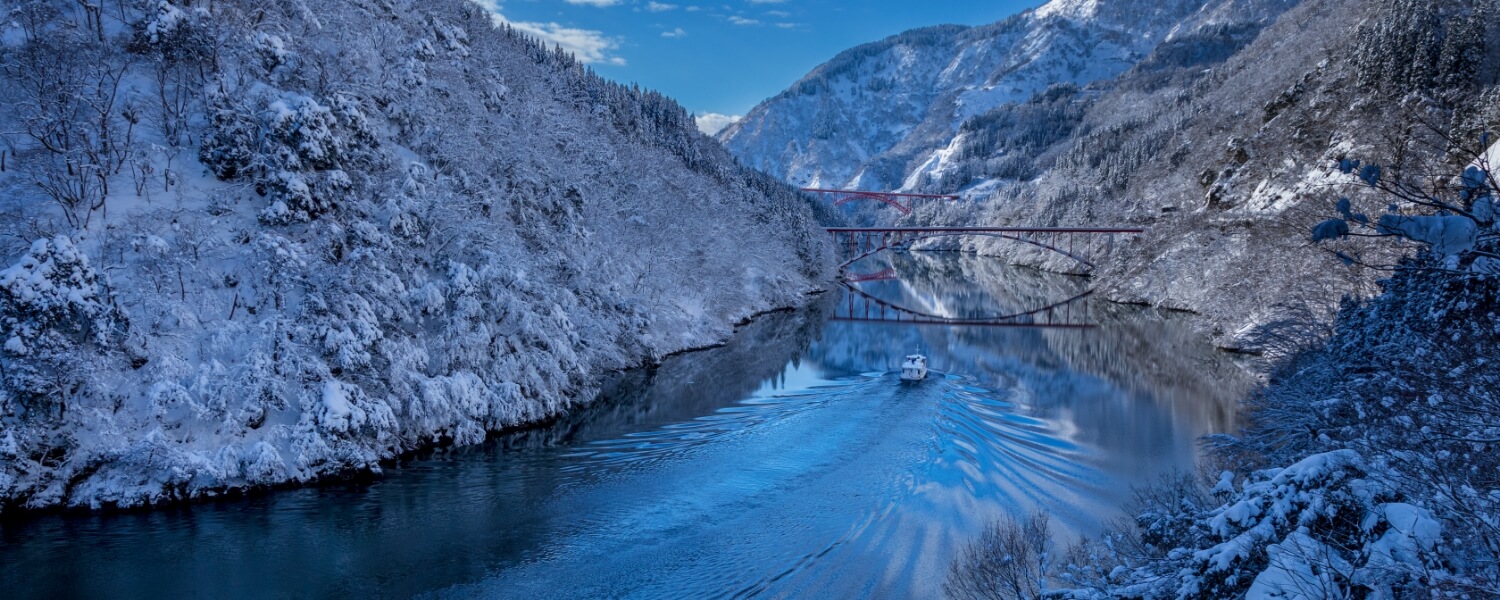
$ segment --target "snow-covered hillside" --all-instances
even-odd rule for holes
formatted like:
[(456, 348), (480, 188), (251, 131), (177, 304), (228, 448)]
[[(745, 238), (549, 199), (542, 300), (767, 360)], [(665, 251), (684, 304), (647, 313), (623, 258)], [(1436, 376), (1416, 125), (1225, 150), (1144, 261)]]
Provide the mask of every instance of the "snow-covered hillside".
[(211, 3), (140, 0), (97, 4), (45, 0), (10, 6), (0, 41), (0, 210), (6, 268), (0, 274), (0, 507), (135, 505), (380, 469), (381, 462), (427, 444), (477, 442), (488, 432), (550, 417), (589, 397), (599, 374), (725, 339), (735, 323), (761, 310), (796, 304), (828, 275), (828, 251), (805, 202), (787, 186), (738, 165), (669, 98), (600, 80), (572, 58), (497, 25), (483, 8), (462, 0), (221, 0)]
[[(1490, 0), (1384, 0), (1206, 0), (1165, 6), (1143, 0), (1059, 1), (986, 28), (919, 30), (840, 55), (788, 91), (767, 101), (720, 137), (735, 154), (791, 182), (934, 193), (962, 193), (968, 202), (919, 204), (913, 225), (1143, 226), (1149, 233), (1115, 250), (1095, 274), (1109, 298), (1196, 311), (1207, 316), (1226, 346), (1253, 349), (1252, 332), (1298, 311), (1328, 317), (1342, 295), (1373, 293), (1373, 276), (1338, 268), (1337, 258), (1307, 249), (1309, 227), (1328, 214), (1340, 193), (1374, 202), (1364, 191), (1346, 189), (1358, 178), (1337, 172), (1340, 160), (1356, 155), (1430, 172), (1454, 172), (1452, 145), (1479, 143), (1495, 112), (1494, 33), (1482, 23)], [(964, 247), (1041, 266), (1071, 268), (1059, 255), (999, 240), (973, 239)], [(991, 63), (1025, 65), (996, 71), (980, 87), (939, 76), (988, 51)], [(964, 99), (985, 90), (1017, 90), (966, 115)], [(902, 55), (920, 57), (899, 79), (878, 76)], [(1137, 32), (1126, 54), (1104, 50), (1118, 48), (1104, 32)], [(1128, 60), (1105, 73), (1067, 67), (1069, 59), (1096, 67), (1128, 54)], [(1006, 32), (1047, 42), (1019, 43), (998, 33)], [(904, 121), (885, 113), (906, 105)], [(869, 91), (872, 87), (898, 91), (886, 97)], [(847, 93), (824, 92), (832, 82)], [(920, 53), (915, 40), (933, 40)]]
[[(1342, 165), (1408, 214), (1414, 200), (1445, 211), (1442, 216), (1355, 212), (1352, 201), (1338, 202), (1339, 217), (1329, 220), (1312, 235), (1322, 244), (1345, 242), (1340, 251), (1368, 257), (1371, 247), (1402, 239), (1413, 252), (1393, 265), (1379, 296), (1345, 303), (1330, 331), (1280, 331), (1280, 359), (1267, 383), (1245, 402), (1241, 431), (1209, 438), (1209, 464), (1226, 470), (1164, 479), (1141, 488), (1127, 509), (1132, 514), (1070, 549), (1050, 551), (1070, 558), (1052, 563), (1036, 555), (1053, 543), (1044, 538), (1024, 545), (985, 545), (986, 533), (949, 577), (957, 597), (989, 598), (1020, 564), (1061, 598), (1227, 599), (1500, 597), (1500, 531), (1495, 525), (1500, 509), (1500, 454), (1492, 450), (1500, 423), (1500, 373), (1492, 368), (1500, 345), (1500, 278), (1495, 277), (1500, 236), (1492, 147), (1464, 169), (1455, 186), (1432, 188), (1417, 180), (1429, 178), (1350, 159)], [(1350, 231), (1384, 234), (1349, 239)]]

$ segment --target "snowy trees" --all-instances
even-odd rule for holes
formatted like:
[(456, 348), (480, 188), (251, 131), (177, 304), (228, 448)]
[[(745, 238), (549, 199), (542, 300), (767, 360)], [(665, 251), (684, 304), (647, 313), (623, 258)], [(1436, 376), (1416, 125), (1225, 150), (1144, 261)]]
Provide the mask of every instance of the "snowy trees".
[[(0, 229), (17, 265), (0, 274), (0, 507), (150, 503), (380, 468), (383, 461), (431, 443), (476, 443), (495, 430), (545, 419), (589, 398), (599, 371), (641, 364), (664, 354), (719, 341), (750, 313), (795, 303), (829, 272), (828, 249), (804, 200), (792, 188), (737, 165), (674, 101), (658, 93), (602, 80), (568, 54), (496, 23), (482, 7), (462, 0), (407, 1), (145, 0), (92, 4), (61, 0), (33, 0), (0, 23), (0, 85), (0, 134), (9, 151), (0, 174)], [(36, 184), (55, 180), (75, 186), (66, 198)], [(96, 92), (114, 94), (114, 109), (95, 110)], [(108, 219), (88, 219), (107, 199)], [(46, 237), (28, 252), (16, 243)]]
[[(1311, 455), (1287, 467), (1252, 471), (1237, 486), (1233, 473), (1225, 472), (1209, 494), (1171, 492), (1196, 485), (1191, 479), (1157, 484), (1164, 488), (1137, 497), (1146, 499), (1132, 525), (1136, 532), (1115, 533), (1077, 548), (1069, 557), (1073, 564), (1055, 569), (1057, 580), (1088, 585), (1065, 593), (1072, 597), (1212, 599), (1223, 598), (1342, 598), (1369, 595), (1388, 599), (1417, 596), (1451, 575), (1439, 551), (1444, 527), (1429, 510), (1409, 503), (1359, 453), (1346, 449)], [(1139, 536), (1140, 543), (1118, 541)]]
[(60, 235), (52, 239), (37, 240), (19, 262), (0, 272), (0, 336), (5, 338), (0, 354), (0, 376), (7, 391), (6, 399), (20, 401), (20, 406), (4, 406), (4, 414), (36, 410), (45, 416), (54, 408), (65, 412), (69, 399), (80, 393), (81, 373), (91, 361), (85, 354), (89, 349), (107, 345), (122, 323), (112, 307), (99, 275), (90, 265), (87, 258), (68, 237)]
[(958, 129), (961, 142), (955, 155), (949, 158), (951, 165), (937, 181), (918, 186), (918, 191), (934, 193), (954, 193), (979, 181), (990, 179), (1029, 180), (1052, 166), (1041, 155), (1054, 145), (1074, 136), (1088, 107), (1076, 84), (1055, 84), (1024, 103), (1006, 103), (986, 113), (966, 119)]
[(1240, 476), (1225, 471), (1210, 490), (1191, 477), (1167, 478), (1137, 490), (1131, 519), (1117, 523), (1104, 533), (1058, 553), (1042, 519), (992, 524), (955, 565), (947, 586), (951, 593), (964, 598), (1172, 599), (1181, 600), (1253, 599), (1422, 598), (1435, 589), (1461, 590), (1473, 583), (1453, 562), (1453, 535), (1424, 496), (1412, 496), (1393, 483), (1387, 468), (1349, 448), (1308, 455), (1284, 468), (1259, 469)]
[(378, 144), (366, 118), (352, 99), (337, 95), (326, 105), (306, 95), (259, 86), (253, 87), (244, 99), (229, 91), (221, 80), (209, 97), (210, 125), (199, 152), (200, 161), (222, 179), (248, 179), (261, 194), (269, 196), (270, 202), (261, 217), (271, 223), (305, 222), (334, 209), (354, 185), (345, 167), (354, 168), (359, 161), (368, 161)]
[[(1459, 572), (1443, 585), (1457, 589), (1479, 588), (1493, 593), (1500, 582), (1500, 531), (1495, 525), (1500, 464), (1493, 449), (1500, 426), (1500, 379), (1491, 368), (1500, 339), (1500, 270), (1500, 228), (1495, 211), (1494, 147), (1462, 151), (1463, 144), (1439, 134), (1459, 160), (1456, 177), (1416, 176), (1411, 168), (1385, 168), (1344, 158), (1338, 169), (1391, 204), (1375, 219), (1356, 210), (1346, 197), (1335, 204), (1339, 217), (1322, 222), (1313, 230), (1313, 241), (1339, 245), (1335, 253), (1349, 263), (1369, 264), (1392, 273), (1381, 295), (1366, 302), (1348, 303), (1339, 315), (1334, 336), (1322, 347), (1310, 348), (1290, 358), (1281, 370), (1285, 379), (1254, 399), (1254, 428), (1236, 444), (1282, 455), (1350, 448), (1378, 467), (1378, 482), (1424, 506), (1444, 528), (1445, 544), (1438, 549), (1445, 566)], [(1393, 264), (1382, 264), (1364, 257), (1390, 242), (1416, 250)], [(1378, 238), (1376, 243), (1359, 244), (1360, 238)]]
[(1481, 68), (1486, 50), (1486, 16), (1495, 9), (1492, 0), (1386, 0), (1358, 30), (1353, 58), (1359, 82), (1371, 91), (1397, 96), (1441, 90), (1449, 94), (1471, 92), (1479, 81)]
[(1500, 344), (1500, 321), (1493, 307), (1500, 306), (1500, 288), (1493, 279), (1435, 269), (1410, 269), (1395, 273), (1379, 297), (1346, 307), (1339, 316), (1334, 336), (1324, 345), (1293, 356), (1278, 372), (1272, 386), (1251, 401), (1253, 427), (1232, 447), (1258, 449), (1283, 457), (1340, 449), (1355, 449), (1375, 468), (1378, 481), (1431, 511), (1443, 524), (1447, 541), (1441, 549), (1446, 560), (1466, 577), (1500, 586), (1500, 534), (1493, 522), (1500, 505), (1493, 492), (1500, 487), (1500, 453), (1493, 452), (1496, 431), (1500, 431), (1500, 376), (1493, 372), (1496, 344)]
[(214, 21), (206, 7), (182, 8), (167, 0), (158, 0), (153, 7), (148, 2), (144, 17), (132, 23), (132, 40), (128, 48), (134, 54), (147, 61), (156, 87), (157, 122), (165, 142), (172, 147), (187, 143), (192, 112), (199, 107), (201, 92), (208, 76), (218, 70), (219, 53), (224, 43), (224, 33)]

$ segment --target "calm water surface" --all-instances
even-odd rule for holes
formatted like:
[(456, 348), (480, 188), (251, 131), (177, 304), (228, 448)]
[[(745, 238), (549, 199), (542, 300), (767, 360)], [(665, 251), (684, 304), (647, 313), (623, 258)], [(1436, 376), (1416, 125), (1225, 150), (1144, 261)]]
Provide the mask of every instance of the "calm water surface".
[[(765, 317), (746, 327), (724, 348), (676, 357), (657, 369), (612, 376), (602, 400), (551, 426), (407, 461), (375, 483), (314, 488), (135, 514), (45, 517), (0, 525), (0, 589), (5, 597), (433, 597), (437, 598), (938, 597), (952, 557), (990, 520), (1042, 510), (1068, 535), (1090, 532), (1117, 513), (1132, 484), (1194, 463), (1196, 437), (1231, 427), (1244, 376), (1177, 317), (1084, 299), (1035, 318), (1098, 325), (1088, 329), (913, 325), (853, 321), (881, 308), (868, 298), (829, 294), (809, 309)], [(1040, 308), (1085, 291), (1087, 282), (951, 255), (894, 256), (859, 268), (898, 276), (857, 284), (871, 297), (914, 312), (974, 319)], [(926, 383), (902, 384), (895, 376), (902, 356), (917, 348), (928, 354), (934, 374)]]

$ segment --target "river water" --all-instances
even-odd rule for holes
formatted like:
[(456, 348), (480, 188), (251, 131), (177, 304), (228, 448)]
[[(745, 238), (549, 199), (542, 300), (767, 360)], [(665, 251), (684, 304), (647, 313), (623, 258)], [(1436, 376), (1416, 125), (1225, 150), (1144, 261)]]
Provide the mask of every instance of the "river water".
[[(890, 256), (858, 268), (882, 277), (857, 284), (869, 297), (828, 294), (807, 309), (765, 316), (743, 328), (726, 347), (674, 357), (658, 368), (611, 376), (600, 401), (552, 425), (498, 438), (485, 445), (411, 458), (374, 483), (331, 485), (145, 512), (107, 515), (51, 515), (0, 525), (0, 587), (6, 597), (173, 597), (698, 598), (703, 597), (938, 598), (954, 555), (991, 520), (1045, 510), (1063, 538), (1090, 533), (1118, 514), (1132, 484), (1194, 465), (1197, 437), (1233, 428), (1236, 401), (1248, 383), (1236, 367), (1193, 334), (1185, 317), (1084, 299), (1025, 318), (1093, 327), (1001, 327), (872, 322), (864, 318), (905, 311), (972, 321), (1044, 307), (1087, 291), (1087, 282), (953, 254)], [(900, 383), (895, 373), (903, 355), (920, 348), (935, 372), (925, 383)]]

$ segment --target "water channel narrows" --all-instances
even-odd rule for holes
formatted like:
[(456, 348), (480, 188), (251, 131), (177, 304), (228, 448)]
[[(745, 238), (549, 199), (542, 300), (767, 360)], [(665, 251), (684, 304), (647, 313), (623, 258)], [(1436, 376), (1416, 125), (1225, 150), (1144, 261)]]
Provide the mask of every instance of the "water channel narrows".
[[(1177, 317), (1083, 298), (1079, 307), (1095, 326), (1090, 329), (925, 325), (840, 319), (842, 298), (831, 294), (804, 310), (765, 316), (743, 329), (723, 348), (676, 357), (656, 369), (612, 375), (600, 400), (549, 426), (505, 436), (483, 446), (438, 452), (409, 461), (371, 485), (320, 487), (141, 513), (49, 516), (0, 525), (0, 588), (38, 596), (304, 596), (561, 597), (938, 596), (952, 558), (990, 520), (1042, 510), (1071, 533), (1091, 531), (1116, 514), (1130, 485), (1194, 463), (1196, 437), (1232, 427), (1239, 371)], [(1080, 295), (1088, 282), (959, 255), (912, 253), (879, 258), (864, 271), (892, 274), (856, 284), (872, 298), (929, 314), (960, 318), (1021, 312)], [(902, 357), (915, 349), (927, 354), (935, 374), (921, 384), (900, 383), (895, 374)]]

